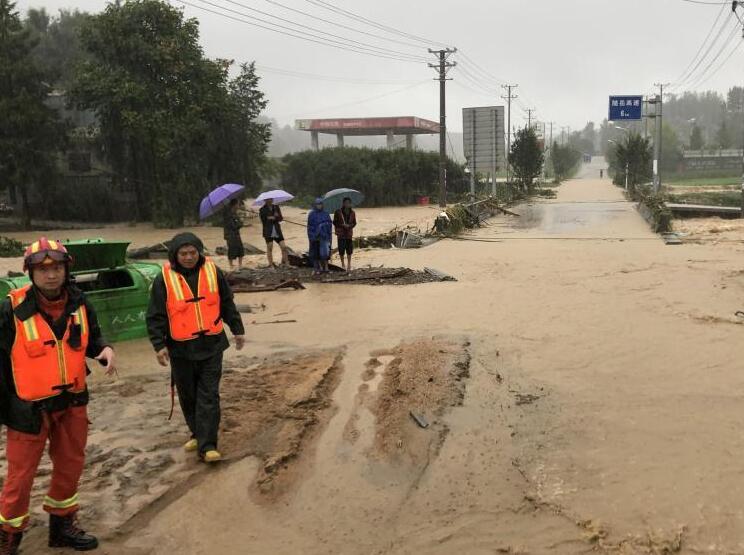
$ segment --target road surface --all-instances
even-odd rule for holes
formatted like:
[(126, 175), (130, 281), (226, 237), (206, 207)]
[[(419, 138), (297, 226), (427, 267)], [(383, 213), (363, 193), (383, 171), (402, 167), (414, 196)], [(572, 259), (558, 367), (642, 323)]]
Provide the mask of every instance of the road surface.
[[(665, 246), (608, 180), (599, 180), (598, 166), (589, 166), (583, 177), (560, 186), (557, 198), (519, 207), (522, 218), (505, 216), (461, 241), (444, 241), (422, 250), (379, 252), (378, 261), (387, 265), (430, 266), (457, 276), (458, 282), (409, 287), (315, 286), (304, 292), (264, 297), (273, 312), (288, 312), (302, 324), (292, 327), (266, 326), (251, 328), (251, 351), (259, 357), (319, 348), (343, 353), (343, 372), (333, 396), (335, 412), (307, 452), (297, 480), (289, 493), (269, 503), (251, 488), (259, 462), (251, 458), (215, 470), (167, 506), (147, 511), (137, 530), (109, 547), (111, 553), (371, 554), (614, 553), (744, 553), (744, 386), (742, 328), (733, 313), (744, 306), (740, 246), (691, 245)], [(376, 419), (358, 403), (366, 363), (375, 352), (421, 336), (469, 342), (470, 374), (462, 403), (433, 418), (446, 425), (446, 437), (422, 464), (394, 463), (374, 455)], [(354, 442), (347, 434), (351, 422), (355, 427)]]

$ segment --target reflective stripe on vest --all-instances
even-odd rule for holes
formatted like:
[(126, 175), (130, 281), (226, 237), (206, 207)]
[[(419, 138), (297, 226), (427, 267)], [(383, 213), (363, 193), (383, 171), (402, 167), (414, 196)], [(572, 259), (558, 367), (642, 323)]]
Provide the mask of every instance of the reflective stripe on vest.
[[(38, 313), (23, 321), (15, 317), (16, 333), (11, 353), (11, 361), (14, 382), (17, 396), (25, 401), (36, 401), (59, 395), (64, 391), (79, 393), (85, 390), (86, 370), (85, 355), (89, 339), (89, 325), (85, 306), (81, 305), (67, 320), (67, 326), (63, 339), (57, 339), (52, 329), (42, 315)], [(24, 302), (30, 286), (9, 292), (9, 296), (14, 309)], [(69, 344), (70, 332), (73, 325), (80, 325), (80, 347), (74, 348)]]
[(166, 288), (166, 305), (169, 321), (169, 326), (171, 338), (176, 341), (186, 341), (194, 339), (200, 335), (217, 335), (223, 332), (223, 325), (220, 313), (220, 298), (216, 265), (210, 259), (206, 259), (199, 271), (197, 296), (195, 296), (183, 275), (173, 270), (169, 262), (163, 266), (163, 275)]

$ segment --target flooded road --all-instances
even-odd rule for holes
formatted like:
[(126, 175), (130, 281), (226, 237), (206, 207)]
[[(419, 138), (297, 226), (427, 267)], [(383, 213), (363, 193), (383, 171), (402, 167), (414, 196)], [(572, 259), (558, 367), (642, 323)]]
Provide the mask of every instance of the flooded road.
[[(278, 497), (257, 493), (254, 480), (265, 462), (249, 456), (207, 473), (164, 503), (144, 510), (135, 530), (108, 539), (106, 553), (394, 554), (509, 553), (744, 553), (744, 433), (743, 327), (733, 313), (742, 307), (744, 280), (741, 244), (666, 246), (608, 180), (599, 180), (595, 167), (586, 176), (560, 186), (557, 198), (515, 208), (523, 217), (500, 216), (473, 234), (417, 250), (369, 251), (364, 263), (436, 268), (456, 276), (459, 281), (405, 287), (312, 285), (305, 291), (240, 296), (242, 301), (267, 305), (267, 314), (290, 314), (297, 324), (249, 327), (249, 355), (265, 362), (318, 350), (339, 355), (341, 369), (332, 394), (333, 412), (304, 443), (291, 467), (292, 485)], [(411, 409), (432, 423), (426, 430), (396, 415)]]

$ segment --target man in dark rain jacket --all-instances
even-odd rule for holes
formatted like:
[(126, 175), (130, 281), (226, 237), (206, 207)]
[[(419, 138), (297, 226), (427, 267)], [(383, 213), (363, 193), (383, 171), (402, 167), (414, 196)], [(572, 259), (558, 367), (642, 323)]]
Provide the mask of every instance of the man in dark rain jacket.
[(193, 233), (182, 233), (174, 236), (169, 249), (169, 261), (153, 284), (147, 316), (148, 333), (160, 364), (167, 367), (170, 362), (172, 380), (177, 390), (181, 407), (192, 437), (184, 446), (185, 451), (196, 451), (204, 462), (216, 462), (222, 458), (217, 448), (220, 408), (219, 386), (222, 372), (223, 353), (229, 346), (223, 323), (228, 325), (235, 337), (236, 349), (241, 350), (245, 341), (241, 317), (234, 303), (231, 289), (222, 271), (204, 254), (203, 242)]
[(29, 246), (25, 253), (24, 270), (28, 271), (31, 284), (11, 291), (0, 307), (0, 407), (3, 422), (7, 427), (6, 453), (8, 468), (0, 499), (0, 555), (16, 555), (28, 522), (31, 492), (38, 465), (48, 442), (52, 466), (51, 480), (43, 507), (49, 514), (49, 547), (65, 547), (83, 551), (95, 549), (98, 545), (97, 538), (84, 532), (77, 524), (78, 500), (78, 483), (84, 467), (88, 429), (87, 406), (89, 399), (86, 378), (89, 373), (85, 357), (94, 358), (106, 365), (108, 374), (115, 372), (114, 352), (103, 339), (95, 312), (83, 293), (70, 280), (71, 257), (62, 243), (42, 238)]

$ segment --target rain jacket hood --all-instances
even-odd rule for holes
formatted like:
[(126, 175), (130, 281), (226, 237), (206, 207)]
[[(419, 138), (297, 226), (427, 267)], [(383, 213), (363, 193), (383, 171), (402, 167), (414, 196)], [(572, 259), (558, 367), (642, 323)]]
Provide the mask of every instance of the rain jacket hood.
[(317, 198), (313, 205), (313, 209), (308, 213), (307, 230), (309, 241), (330, 241), (332, 237), (332, 221), (329, 215), (322, 209), (317, 209), (317, 204), (323, 204), (323, 198)]
[(176, 255), (179, 249), (184, 246), (189, 245), (196, 247), (200, 255), (200, 260), (196, 268), (198, 268), (204, 263), (204, 246), (202, 241), (195, 234), (188, 232), (176, 234), (170, 242), (168, 253), (168, 257), (170, 262), (176, 270), (183, 272), (185, 269), (178, 264)]

